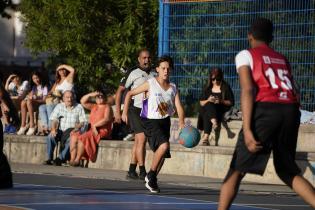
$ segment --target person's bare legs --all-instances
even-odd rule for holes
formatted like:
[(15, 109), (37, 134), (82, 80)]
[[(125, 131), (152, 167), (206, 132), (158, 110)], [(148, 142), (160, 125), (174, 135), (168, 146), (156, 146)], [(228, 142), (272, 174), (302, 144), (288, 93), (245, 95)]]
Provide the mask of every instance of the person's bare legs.
[(230, 169), (232, 171), (229, 171), (221, 187), (219, 201), (218, 206), (218, 210), (228, 210), (231, 205), (237, 194), (241, 181), (245, 175), (238, 171), (234, 171)]
[(163, 162), (164, 162), (164, 156), (166, 152), (169, 148), (169, 144), (170, 143), (166, 142), (162, 144), (158, 147), (158, 149), (154, 152), (153, 161), (152, 159), (151, 169), (150, 167), (151, 171), (153, 171), (158, 172), (161, 168), (162, 166), (159, 165)]
[(30, 128), (34, 128), (35, 126), (34, 118), (34, 114), (33, 101), (29, 99), (28, 101), (27, 99), (27, 103), (26, 103), (29, 114), (29, 120), (30, 118), (29, 124), (30, 122)]
[(144, 134), (145, 133), (137, 133), (139, 134), (135, 134), (136, 148), (136, 159), (139, 166), (144, 166), (145, 158), (145, 150), (146, 138)]
[(77, 148), (78, 140), (77, 136), (74, 135), (70, 137), (70, 165), (73, 165), (77, 155)]
[(75, 166), (78, 166), (80, 163), (80, 161), (85, 151), (84, 144), (79, 140), (78, 139), (77, 148), (77, 152), (76, 157), (74, 161)]
[(291, 186), (293, 190), (307, 203), (311, 205), (314, 209), (315, 207), (315, 190), (313, 186), (303, 177), (299, 175), (297, 175), (293, 177), (292, 181), (292, 187), (291, 185), (291, 183), (286, 183), (290, 188)]
[(21, 103), (21, 108), (20, 106), (21, 110), (21, 127), (25, 127), (26, 125), (27, 108), (27, 103), (24, 99)]

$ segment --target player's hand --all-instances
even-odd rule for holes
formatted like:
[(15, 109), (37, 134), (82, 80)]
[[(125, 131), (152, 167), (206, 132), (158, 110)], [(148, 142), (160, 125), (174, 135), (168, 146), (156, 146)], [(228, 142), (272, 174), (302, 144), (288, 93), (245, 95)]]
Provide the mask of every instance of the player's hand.
[(119, 112), (115, 112), (114, 115), (114, 121), (115, 123), (119, 123), (120, 125), (122, 118), (122, 117), (120, 113), (120, 110)]
[(215, 97), (212, 95), (210, 95), (208, 99), (209, 102), (214, 103), (215, 103)]
[(56, 137), (57, 133), (57, 131), (53, 129), (52, 129), (50, 133), (50, 134), (52, 137)]
[(245, 131), (243, 132), (244, 134), (244, 138), (245, 144), (247, 148), (251, 153), (255, 153), (261, 150), (263, 147), (260, 142), (256, 141), (253, 135), (252, 131)]
[(128, 118), (127, 113), (123, 113), (121, 117), (122, 120), (127, 124), (128, 124)]
[(98, 134), (97, 128), (93, 125), (91, 125), (91, 128), (94, 136), (97, 136)]

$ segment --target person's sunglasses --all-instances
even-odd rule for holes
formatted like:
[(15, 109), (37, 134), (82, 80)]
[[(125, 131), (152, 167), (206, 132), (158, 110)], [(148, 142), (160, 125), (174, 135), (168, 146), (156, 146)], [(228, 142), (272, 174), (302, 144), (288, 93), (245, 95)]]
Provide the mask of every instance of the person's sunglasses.
[(212, 81), (216, 81), (215, 80), (219, 82), (222, 81), (222, 78), (218, 77), (211, 78)]

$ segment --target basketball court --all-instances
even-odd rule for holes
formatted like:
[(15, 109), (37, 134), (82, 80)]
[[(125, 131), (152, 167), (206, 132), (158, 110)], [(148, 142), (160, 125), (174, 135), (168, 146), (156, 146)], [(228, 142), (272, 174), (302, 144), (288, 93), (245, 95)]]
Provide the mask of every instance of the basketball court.
[[(63, 209), (76, 210), (92, 209), (123, 210), (121, 209), (132, 210), (146, 209), (155, 210), (208, 210), (217, 208), (218, 195), (219, 191), (210, 189), (181, 186), (169, 183), (160, 182), (161, 193), (157, 194), (149, 193), (145, 187), (143, 181), (127, 181), (99, 179), (81, 178), (68, 176), (14, 173), (15, 185), (13, 189), (5, 190), (0, 190), (0, 209), (34, 209), (38, 210)], [(291, 193), (284, 193), (278, 194), (253, 192), (249, 193), (240, 193), (231, 209), (236, 210), (290, 209), (298, 210), (313, 209), (307, 205), (297, 196)]]

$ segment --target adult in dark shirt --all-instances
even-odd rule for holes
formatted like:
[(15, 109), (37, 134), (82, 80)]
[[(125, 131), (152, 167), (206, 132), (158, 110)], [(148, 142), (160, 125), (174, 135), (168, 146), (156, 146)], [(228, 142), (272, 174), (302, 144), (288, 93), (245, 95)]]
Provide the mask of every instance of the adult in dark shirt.
[[(202, 95), (200, 99), (200, 103), (201, 107), (198, 119), (198, 129), (204, 130), (204, 133), (201, 142), (204, 147), (210, 145), (208, 139), (211, 132), (212, 128), (216, 130), (219, 126), (222, 121), (225, 112), (229, 110), (234, 104), (234, 96), (232, 91), (228, 83), (224, 81), (222, 69), (218, 68), (212, 68), (210, 72), (207, 84), (203, 90)], [(216, 147), (218, 143), (216, 140)]]

